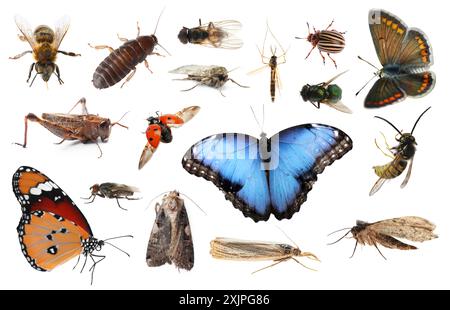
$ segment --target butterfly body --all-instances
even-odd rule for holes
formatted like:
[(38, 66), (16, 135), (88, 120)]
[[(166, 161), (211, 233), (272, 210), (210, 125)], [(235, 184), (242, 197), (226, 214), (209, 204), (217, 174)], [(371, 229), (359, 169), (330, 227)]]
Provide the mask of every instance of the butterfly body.
[(147, 119), (148, 125), (146, 132), (147, 143), (142, 152), (141, 155), (138, 168), (142, 169), (146, 163), (150, 160), (160, 143), (170, 143), (173, 138), (171, 128), (176, 128), (181, 126), (195, 116), (201, 108), (197, 106), (190, 106), (174, 114), (169, 114), (161, 115), (156, 117), (152, 116)]
[(182, 164), (185, 170), (194, 175), (201, 177), (212, 182), (224, 192), (226, 198), (247, 217), (251, 217), (255, 221), (268, 220), (272, 212), (278, 220), (292, 217), (299, 209), (320, 173), (330, 164), (340, 158), (352, 148), (352, 141), (345, 133), (338, 129), (327, 125), (315, 124), (305, 124), (286, 129), (269, 138), (264, 132), (259, 139), (244, 134), (232, 133), (217, 134), (203, 139), (192, 146), (183, 157)]
[(377, 54), (380, 62), (383, 68), (376, 73), (379, 78), (368, 93), (365, 99), (365, 108), (377, 108), (392, 104), (403, 100), (408, 97), (418, 98), (430, 93), (435, 84), (436, 78), (434, 73), (428, 70), (433, 63), (433, 55), (430, 43), (426, 35), (420, 30), (416, 28), (410, 28), (396, 16), (384, 10), (371, 10), (369, 13), (369, 27)]

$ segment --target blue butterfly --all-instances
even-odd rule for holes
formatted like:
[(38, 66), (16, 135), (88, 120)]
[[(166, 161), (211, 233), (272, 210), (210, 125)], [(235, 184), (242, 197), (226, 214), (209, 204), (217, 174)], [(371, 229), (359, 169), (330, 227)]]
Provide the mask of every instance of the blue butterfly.
[(269, 219), (272, 212), (278, 220), (291, 218), (294, 213), (299, 211), (301, 204), (307, 200), (307, 194), (311, 189), (319, 174), (328, 166), (352, 149), (352, 141), (349, 136), (339, 129), (327, 125), (315, 124), (305, 124), (286, 129), (268, 139), (264, 132), (259, 139), (244, 134), (232, 133), (217, 134), (203, 139), (192, 146), (186, 153), (182, 160), (183, 167), (190, 173), (203, 178), (212, 182), (225, 193), (225, 198), (231, 201), (236, 208), (242, 211), (244, 216), (252, 218), (255, 222)]

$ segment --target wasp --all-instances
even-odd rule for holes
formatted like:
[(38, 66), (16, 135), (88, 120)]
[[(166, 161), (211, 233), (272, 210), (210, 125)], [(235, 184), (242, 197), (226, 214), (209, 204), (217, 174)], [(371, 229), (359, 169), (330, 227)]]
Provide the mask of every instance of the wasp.
[(305, 58), (306, 59), (310, 56), (311, 52), (317, 47), (325, 65), (325, 58), (322, 53), (322, 52), (326, 53), (337, 69), (336, 61), (329, 55), (342, 52), (345, 46), (345, 39), (343, 35), (346, 32), (340, 32), (333, 29), (329, 30), (335, 21), (333, 20), (328, 26), (325, 30), (316, 30), (313, 26), (313, 33), (311, 33), (309, 23), (307, 23), (308, 32), (308, 36), (306, 38), (294, 37), (297, 39), (305, 39), (313, 45), (311, 49)]
[(325, 104), (339, 111), (346, 113), (353, 113), (350, 109), (341, 102), (342, 94), (342, 89), (336, 84), (331, 84), (333, 81), (343, 74), (347, 72), (347, 70), (337, 75), (328, 81), (314, 85), (307, 84), (303, 86), (300, 92), (303, 100), (311, 102), (318, 110), (321, 103)]
[(116, 199), (118, 207), (124, 210), (128, 210), (120, 206), (119, 199), (135, 200), (139, 200), (141, 198), (132, 198), (133, 194), (140, 191), (135, 187), (122, 184), (114, 183), (106, 182), (108, 183), (95, 184), (90, 187), (91, 192), (91, 196), (87, 198), (82, 198), (88, 200), (92, 198), (92, 200), (86, 203), (93, 203), (97, 195), (98, 196), (103, 198)]
[[(43, 113), (41, 118), (32, 113), (25, 116), (24, 144), (15, 143), (25, 148), (27, 144), (28, 121), (37, 122), (55, 135), (63, 139), (58, 144), (60, 144), (67, 140), (77, 140), (83, 143), (93, 142), (97, 145), (100, 151), (99, 159), (102, 155), (102, 151), (97, 141), (99, 137), (102, 142), (107, 142), (111, 133), (111, 130), (114, 125), (118, 125), (124, 128), (129, 128), (119, 123), (126, 113), (122, 117), (119, 121), (112, 123), (110, 119), (91, 114), (89, 114), (86, 107), (86, 99), (82, 97), (68, 113)], [(82, 114), (69, 114), (78, 104), (81, 104), (82, 110)]]
[[(262, 63), (264, 64), (264, 66), (255, 70), (251, 71), (250, 74), (260, 70), (268, 66), (270, 69), (270, 93), (271, 101), (274, 102), (275, 98), (276, 88), (281, 89), (281, 83), (278, 71), (278, 65), (286, 63), (286, 58), (285, 56), (287, 52), (283, 48), (270, 29), (268, 25), (267, 26), (266, 31), (263, 43), (262, 50), (258, 47), (258, 50), (260, 54)], [(264, 52), (268, 31), (271, 35), (273, 37), (277, 44), (276, 46), (270, 46), (271, 53), (271, 57), (265, 56), (265, 50)], [(276, 56), (276, 51), (278, 45), (282, 51), (282, 55)]]
[(232, 49), (238, 49), (243, 45), (242, 40), (236, 37), (235, 33), (241, 29), (241, 24), (239, 21), (231, 20), (227, 20), (215, 22), (210, 22), (206, 24), (202, 24), (201, 19), (199, 19), (199, 26), (192, 28), (183, 27), (178, 34), (178, 38), (181, 43), (185, 44), (189, 43), (194, 44), (217, 48)]
[(97, 49), (108, 49), (110, 53), (97, 67), (93, 75), (93, 85), (98, 89), (102, 89), (110, 87), (114, 85), (126, 77), (125, 81), (122, 83), (121, 88), (132, 79), (136, 71), (136, 66), (143, 61), (145, 66), (152, 74), (152, 72), (146, 59), (147, 56), (154, 55), (163, 56), (158, 53), (153, 51), (156, 45), (160, 46), (165, 50), (158, 42), (158, 40), (155, 34), (157, 29), (162, 12), (159, 17), (153, 35), (142, 35), (141, 37), (139, 24), (137, 24), (137, 34), (136, 39), (129, 40), (118, 35), (117, 35), (120, 41), (124, 42), (119, 48), (115, 49), (106, 45), (93, 46), (89, 44), (90, 47)]
[(398, 133), (396, 140), (399, 144), (392, 148), (388, 146), (386, 140), (385, 141), (386, 146), (390, 154), (385, 153), (378, 145), (375, 139), (376, 146), (385, 155), (393, 159), (392, 161), (384, 165), (372, 167), (379, 178), (372, 188), (369, 195), (372, 196), (379, 190), (386, 180), (395, 178), (401, 175), (407, 167), (409, 162), (409, 167), (405, 178), (400, 187), (404, 188), (407, 184), (410, 178), (412, 169), (413, 161), (415, 155), (417, 143), (413, 134), (415, 128), (421, 118), (431, 107), (429, 107), (418, 117), (410, 133), (403, 133), (399, 130), (390, 122), (382, 117), (376, 116), (374, 117), (383, 120), (393, 127)]
[(36, 72), (30, 84), (30, 88), (32, 86), (38, 73), (46, 83), (54, 73), (57, 76), (59, 84), (64, 84), (63, 80), (61, 79), (59, 67), (56, 63), (57, 54), (59, 53), (73, 57), (82, 55), (76, 53), (59, 50), (60, 45), (68, 30), (69, 29), (70, 21), (69, 17), (65, 16), (58, 20), (56, 24), (55, 30), (45, 25), (37, 26), (33, 32), (32, 28), (24, 18), (20, 16), (16, 16), (15, 19), (16, 24), (22, 35), (18, 35), (21, 41), (27, 41), (33, 50), (26, 51), (9, 58), (12, 59), (18, 59), (29, 53), (32, 53), (35, 60), (30, 67), (28, 75), (27, 84), (34, 69)]
[(210, 87), (217, 88), (222, 96), (224, 96), (221, 89), (228, 80), (243, 88), (248, 88), (248, 86), (241, 85), (234, 80), (228, 77), (229, 71), (225, 67), (212, 65), (211, 66), (193, 65), (186, 65), (173, 70), (168, 73), (181, 74), (187, 74), (188, 76), (182, 80), (191, 80), (199, 82), (192, 87), (182, 91), (188, 91), (193, 89), (200, 85), (205, 85)]

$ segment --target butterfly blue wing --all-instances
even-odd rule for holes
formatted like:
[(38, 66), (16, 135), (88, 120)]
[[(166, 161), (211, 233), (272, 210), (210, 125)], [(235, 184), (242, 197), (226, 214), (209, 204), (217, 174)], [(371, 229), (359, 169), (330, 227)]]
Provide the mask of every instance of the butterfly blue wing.
[(267, 220), (270, 216), (270, 199), (266, 173), (259, 154), (259, 142), (257, 138), (242, 134), (230, 133), (232, 134), (221, 134), (215, 135), (205, 138), (194, 145), (188, 150), (183, 158), (182, 162), (184, 169), (190, 173), (203, 178), (212, 182), (225, 193), (225, 197), (232, 202), (235, 207), (241, 210), (246, 217), (251, 217), (254, 221)]
[(327, 125), (315, 124), (305, 124), (286, 129), (273, 136), (270, 140), (271, 150), (271, 162), (269, 168), (269, 186), (272, 212), (277, 219), (291, 218), (294, 213), (299, 211), (301, 205), (307, 198), (307, 194), (312, 188), (313, 184), (317, 179), (317, 174), (322, 173), (326, 166), (330, 165), (336, 160), (340, 158), (352, 149), (352, 141), (349, 136), (339, 129)]

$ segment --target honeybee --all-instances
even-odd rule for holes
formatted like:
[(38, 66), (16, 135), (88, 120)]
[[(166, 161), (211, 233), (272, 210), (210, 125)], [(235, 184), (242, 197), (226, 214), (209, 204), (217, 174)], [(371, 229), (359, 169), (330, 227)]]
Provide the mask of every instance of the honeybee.
[(59, 68), (55, 62), (56, 60), (57, 52), (69, 56), (80, 56), (80, 54), (58, 50), (64, 37), (68, 30), (71, 21), (67, 15), (58, 20), (56, 24), (55, 31), (48, 26), (44, 25), (37, 26), (34, 31), (25, 19), (20, 16), (16, 16), (15, 19), (16, 24), (22, 35), (19, 35), (19, 40), (26, 41), (30, 44), (32, 51), (26, 51), (9, 58), (12, 59), (18, 59), (27, 54), (32, 53), (35, 60), (30, 67), (27, 82), (28, 83), (31, 77), (31, 74), (35, 68), (36, 73), (30, 84), (30, 88), (38, 74), (40, 74), (43, 80), (47, 83), (53, 73), (57, 76), (59, 84), (63, 84), (60, 74)]
[(189, 43), (202, 45), (215, 48), (234, 49), (238, 49), (243, 45), (242, 40), (235, 36), (235, 32), (241, 29), (241, 24), (239, 21), (231, 20), (227, 20), (215, 22), (210, 22), (206, 24), (202, 24), (199, 18), (199, 26), (192, 28), (183, 27), (178, 34), (178, 38), (181, 43), (185, 44)]

